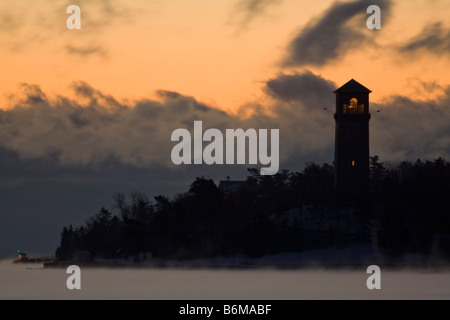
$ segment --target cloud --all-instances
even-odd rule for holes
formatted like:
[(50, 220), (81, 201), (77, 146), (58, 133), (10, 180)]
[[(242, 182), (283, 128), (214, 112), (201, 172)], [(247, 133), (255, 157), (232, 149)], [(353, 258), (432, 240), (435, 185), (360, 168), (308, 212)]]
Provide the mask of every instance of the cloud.
[(4, 11), (0, 14), (0, 30), (5, 33), (14, 33), (18, 30), (19, 30), (23, 22), (22, 18), (21, 20), (21, 15), (16, 13), (16, 14), (10, 12)]
[(287, 56), (282, 60), (282, 65), (286, 67), (295, 67), (307, 65), (321, 66), (339, 58), (356, 46), (359, 48), (363, 45), (367, 45), (369, 37), (365, 32), (367, 15), (366, 10), (369, 5), (377, 5), (381, 8), (383, 16), (383, 23), (389, 15), (391, 4), (391, 0), (380, 0), (376, 1), (360, 0), (349, 2), (336, 2), (321, 16), (310, 21), (290, 42), (287, 49)]
[(425, 100), (439, 96), (444, 95), (446, 87), (444, 85), (440, 84), (438, 80), (431, 80), (427, 81), (419, 77), (411, 77), (407, 79), (407, 86), (414, 89), (416, 96), (420, 96), (421, 100)]
[[(86, 57), (96, 55), (105, 56), (107, 49), (99, 46), (98, 39), (112, 28), (119, 26), (129, 25), (136, 22), (136, 18), (143, 15), (148, 8), (132, 6), (124, 0), (98, 1), (79, 0), (75, 3), (81, 8), (81, 29), (71, 32), (66, 28), (66, 21), (69, 16), (66, 11), (67, 7), (72, 4), (65, 0), (58, 0), (52, 1), (51, 5), (44, 5), (40, 2), (31, 1), (21, 2), (10, 0), (2, 0), (0, 6), (0, 45), (12, 52), (16, 53), (28, 51), (38, 46), (55, 45), (69, 54), (80, 55)], [(77, 42), (76, 46), (72, 42), (74, 37)]]
[(167, 164), (170, 160), (171, 143), (170, 138), (171, 131), (179, 127), (192, 126), (193, 119), (200, 118), (215, 124), (213, 120), (222, 118), (225, 114), (198, 102), (193, 98), (182, 96), (166, 95), (161, 102), (150, 100), (142, 100), (126, 105), (82, 82), (73, 84), (73, 89), (77, 97), (75, 101), (61, 96), (53, 100), (48, 99), (37, 85), (22, 85), (22, 91), (15, 99), (15, 105), (12, 109), (0, 111), (0, 120), (3, 125), (0, 131), (0, 145), (15, 151), (24, 159), (56, 157), (61, 165), (78, 165), (83, 166), (97, 164), (112, 158), (122, 163), (139, 167), (155, 164)]
[(297, 101), (316, 100), (315, 105), (322, 103), (323, 104), (329, 104), (321, 99), (325, 96), (316, 94), (319, 92), (331, 92), (336, 89), (336, 85), (332, 82), (314, 74), (308, 70), (307, 70), (302, 73), (287, 74), (281, 73), (276, 77), (271, 79), (266, 82), (266, 92), (273, 97), (286, 102)]
[[(447, 123), (450, 116), (450, 87), (434, 82), (422, 82), (418, 83), (426, 90), (433, 90), (437, 93), (426, 100), (417, 100), (401, 95), (388, 97), (381, 103), (370, 103), (372, 117), (370, 121), (370, 135), (371, 155), (379, 155), (381, 160), (393, 162), (407, 160), (414, 161), (418, 158), (425, 160), (433, 160), (439, 157), (450, 159), (450, 128)], [(289, 163), (295, 163), (292, 159), (308, 159), (319, 163), (324, 160), (329, 163), (333, 162), (334, 139), (334, 128), (335, 124), (332, 114), (323, 110), (324, 106), (334, 111), (335, 97), (332, 92), (344, 83), (335, 84), (331, 81), (307, 70), (300, 73), (280, 74), (266, 82), (264, 90), (268, 95), (274, 99), (274, 116), (273, 125), (278, 124), (281, 132), (285, 133), (280, 141), (280, 150), (284, 149), (285, 157)], [(382, 109), (380, 113), (373, 112)]]
[(450, 29), (445, 28), (442, 22), (435, 22), (437, 23), (429, 24), (424, 27), (422, 31), (417, 35), (401, 46), (400, 45), (399, 51), (402, 53), (408, 53), (412, 54), (424, 52), (428, 52), (439, 56), (446, 55), (450, 55)]
[[(186, 128), (192, 132), (194, 120), (203, 121), (203, 129), (216, 128), (222, 131), (226, 129), (280, 129), (280, 167), (298, 171), (307, 161), (332, 163), (333, 159), (335, 121), (331, 113), (322, 109), (333, 109), (335, 98), (333, 91), (342, 84), (337, 84), (307, 70), (290, 74), (281, 73), (267, 80), (263, 88), (267, 97), (242, 106), (242, 110), (254, 110), (245, 118), (224, 112), (194, 98), (174, 91), (161, 90), (157, 92), (159, 99), (142, 99), (130, 102), (122, 102), (84, 82), (75, 82), (72, 87), (76, 98), (61, 96), (50, 99), (37, 85), (23, 84), (20, 92), (13, 97), (14, 105), (9, 110), (0, 110), (0, 146), (18, 155), (21, 159), (28, 160), (38, 159), (56, 161), (60, 166), (77, 167), (101, 166), (110, 161), (137, 168), (145, 168), (159, 166), (172, 170), (184, 168), (172, 163), (170, 155), (175, 142), (170, 141), (171, 133), (177, 128)], [(441, 94), (428, 101), (417, 101), (401, 96), (390, 97), (384, 104), (371, 104), (371, 110), (383, 109), (381, 113), (374, 113), (371, 122), (371, 150), (383, 159), (395, 161), (421, 158), (450, 157), (450, 131), (446, 119), (450, 119), (450, 87), (439, 85)], [(215, 168), (225, 174), (229, 168)]]
[(237, 24), (239, 30), (242, 30), (248, 27), (250, 23), (254, 21), (258, 17), (264, 14), (266, 14), (269, 8), (279, 4), (283, 1), (281, 0), (239, 0), (232, 11), (230, 19), (231, 23)]
[(77, 56), (85, 57), (93, 55), (99, 55), (104, 57), (107, 53), (105, 48), (99, 45), (91, 44), (89, 44), (85, 46), (80, 46), (68, 45), (67, 44), (65, 48), (67, 53), (74, 55), (79, 55)]
[[(332, 144), (334, 138), (323, 135), (324, 127), (328, 127), (331, 136), (333, 123), (321, 108), (333, 102), (332, 83), (308, 71), (292, 75), (281, 74), (267, 82), (267, 90), (273, 96), (270, 108), (274, 116), (260, 111), (245, 119), (229, 114), (190, 97), (177, 92), (162, 90), (157, 91), (160, 100), (142, 99), (133, 102), (123, 103), (83, 82), (74, 82), (72, 89), (76, 95), (74, 99), (62, 96), (52, 99), (48, 98), (38, 85), (22, 84), (21, 91), (12, 98), (14, 104), (11, 109), (0, 111), (0, 146), (15, 152), (23, 159), (56, 159), (60, 165), (75, 166), (85, 166), (98, 165), (110, 159), (139, 168), (156, 165), (173, 167), (170, 155), (174, 144), (170, 139), (172, 131), (178, 128), (193, 129), (194, 120), (202, 120), (204, 128), (216, 128), (220, 130), (241, 128), (270, 129), (280, 129), (281, 159), (287, 159), (299, 150), (302, 155), (307, 157), (309, 153)], [(252, 108), (258, 108), (260, 102), (255, 102)], [(299, 90), (294, 95), (296, 85)], [(303, 136), (305, 140), (296, 138)]]
[[(126, 24), (134, 23), (136, 16), (142, 15), (146, 10), (145, 8), (131, 5), (128, 1), (120, 0), (104, 1), (100, 1), (78, 0), (76, 4), (80, 7), (82, 16), (82, 30), (96, 34), (117, 25), (122, 26)], [(65, 3), (60, 5), (64, 13), (68, 5), (69, 4)], [(66, 19), (70, 15), (66, 14)]]
[(409, 98), (402, 96), (396, 96), (390, 97), (384, 104), (372, 104), (370, 109), (375, 110), (382, 109), (381, 113), (377, 113), (372, 117), (371, 124), (371, 153), (376, 153), (382, 158), (390, 161), (415, 160), (418, 158), (431, 160), (441, 157), (448, 159), (450, 158), (450, 129), (448, 125), (448, 120), (450, 116), (450, 85), (444, 89), (444, 93), (433, 100), (423, 101), (415, 101)]

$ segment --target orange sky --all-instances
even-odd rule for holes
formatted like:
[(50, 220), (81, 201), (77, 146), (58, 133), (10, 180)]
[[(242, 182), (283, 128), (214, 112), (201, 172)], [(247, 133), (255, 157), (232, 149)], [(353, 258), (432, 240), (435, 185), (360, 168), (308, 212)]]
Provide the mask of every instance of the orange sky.
[[(426, 99), (440, 93), (420, 90), (420, 83), (437, 81), (440, 85), (450, 85), (449, 60), (426, 55), (411, 61), (394, 54), (387, 44), (399, 43), (416, 35), (429, 23), (448, 20), (450, 9), (446, 0), (394, 1), (391, 20), (378, 31), (365, 31), (377, 33), (377, 47), (360, 46), (355, 48), (341, 60), (320, 67), (282, 68), (279, 63), (284, 55), (289, 42), (302, 27), (325, 11), (334, 2), (327, 0), (305, 1), (291, 0), (275, 1), (262, 12), (246, 20), (246, 15), (236, 7), (239, 1), (183, 0), (159, 1), (136, 0), (130, 1), (78, 1), (28, 0), (20, 1), (4, 0), (0, 5), (0, 101), (3, 108), (8, 107), (7, 96), (18, 91), (20, 83), (38, 84), (48, 95), (71, 95), (70, 87), (73, 81), (85, 81), (93, 87), (119, 99), (153, 98), (157, 89), (176, 91), (221, 108), (231, 110), (259, 98), (265, 81), (281, 72), (288, 73), (308, 69), (341, 86), (352, 77), (372, 90), (371, 101), (381, 101), (391, 94), (407, 94)], [(66, 9), (71, 3), (81, 6), (82, 30), (67, 30), (66, 25)]]

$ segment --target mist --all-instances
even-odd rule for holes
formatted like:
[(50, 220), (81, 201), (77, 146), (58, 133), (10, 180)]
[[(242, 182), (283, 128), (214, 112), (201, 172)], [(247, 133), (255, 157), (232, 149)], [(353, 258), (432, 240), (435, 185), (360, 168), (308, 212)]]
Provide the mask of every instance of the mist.
[(65, 268), (45, 269), (39, 264), (15, 264), (5, 260), (0, 263), (0, 299), (36, 299), (40, 300), (51, 299), (65, 300), (88, 299), (95, 300), (99, 299), (170, 300), (239, 300), (243, 299), (260, 300), (342, 299), (450, 299), (450, 269), (385, 269), (381, 266), (381, 290), (369, 290), (366, 286), (367, 275), (365, 266), (349, 269), (333, 269), (313, 268), (284, 270), (267, 268), (257, 269), (212, 269), (148, 268), (81, 268), (81, 290), (70, 290), (65, 286), (68, 276)]

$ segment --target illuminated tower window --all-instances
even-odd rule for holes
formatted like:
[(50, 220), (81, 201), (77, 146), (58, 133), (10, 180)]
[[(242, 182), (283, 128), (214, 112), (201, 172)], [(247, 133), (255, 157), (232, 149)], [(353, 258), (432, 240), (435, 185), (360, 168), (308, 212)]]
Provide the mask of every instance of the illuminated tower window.
[(358, 104), (358, 99), (357, 99), (353, 97), (353, 98), (350, 99), (349, 104), (344, 104), (344, 106), (343, 110), (344, 114), (364, 114), (364, 104)]

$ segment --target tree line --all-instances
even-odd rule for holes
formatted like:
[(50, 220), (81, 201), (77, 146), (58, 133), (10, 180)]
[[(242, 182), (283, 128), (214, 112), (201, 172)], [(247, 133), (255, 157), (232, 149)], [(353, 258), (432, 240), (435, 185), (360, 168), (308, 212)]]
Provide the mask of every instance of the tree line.
[(171, 199), (161, 194), (151, 199), (139, 191), (128, 194), (119, 193), (113, 196), (114, 205), (111, 210), (103, 207), (83, 225), (75, 228), (71, 225), (63, 228), (56, 256), (58, 260), (72, 260), (76, 252), (88, 251), (92, 258), (120, 258), (131, 259), (143, 252), (151, 252), (153, 257), (172, 259), (184, 259), (242, 255), (253, 257), (290, 251), (300, 251), (353, 244), (373, 242), (375, 236), (378, 246), (393, 254), (408, 252), (436, 253), (450, 258), (449, 242), (450, 232), (450, 163), (441, 158), (433, 161), (404, 161), (394, 165), (386, 165), (376, 156), (370, 158), (370, 200), (364, 203), (342, 205), (334, 192), (334, 169), (332, 165), (308, 163), (301, 172), (291, 172), (284, 170), (274, 175), (260, 175), (258, 169), (248, 169), (249, 175), (236, 189), (222, 190), (213, 180), (199, 176), (191, 183), (187, 192), (178, 195)]

